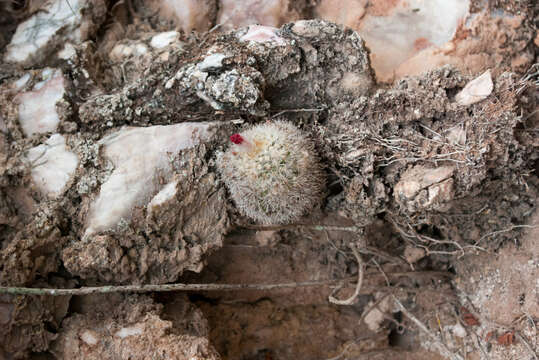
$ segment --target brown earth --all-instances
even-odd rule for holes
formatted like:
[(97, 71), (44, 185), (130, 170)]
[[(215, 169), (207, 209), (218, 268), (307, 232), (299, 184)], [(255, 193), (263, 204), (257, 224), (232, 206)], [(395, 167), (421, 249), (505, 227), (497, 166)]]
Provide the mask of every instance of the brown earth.
[[(440, 343), (453, 353), (469, 359), (529, 359), (538, 349), (539, 196), (538, 89), (538, 49), (535, 45), (537, 15), (530, 2), (506, 1), (489, 2), (490, 10), (502, 9), (522, 17), (515, 23), (479, 16), (475, 34), (457, 33), (456, 42), (475, 41), (474, 46), (458, 45), (450, 62), (428, 57), (437, 66), (389, 84), (377, 84), (363, 40), (353, 31), (324, 21), (301, 21), (283, 25), (272, 40), (250, 43), (239, 40), (248, 30), (182, 34), (168, 46), (159, 50), (149, 47), (153, 34), (182, 26), (135, 2), (109, 4), (108, 18), (95, 39), (76, 46), (76, 55), (70, 62), (47, 59), (41, 65), (59, 67), (70, 82), (60, 105), (60, 132), (82, 163), (62, 196), (51, 200), (37, 191), (24, 158), (27, 151), (47, 139), (45, 135), (24, 136), (20, 126), (13, 82), (29, 71), (33, 74), (27, 89), (36, 82), (38, 71), (1, 63), (0, 86), (0, 286), (75, 288), (88, 285), (189, 283), (262, 284), (328, 280), (325, 284), (287, 289), (184, 293), (114, 294), (62, 297), (0, 295), (0, 358), (72, 358), (283, 359), (442, 359)], [(250, 123), (287, 119), (311, 135), (328, 177), (325, 202), (302, 219), (302, 225), (256, 231), (235, 208), (215, 170), (215, 154), (224, 148), (228, 136)], [(216, 122), (215, 133), (207, 143), (171, 156), (173, 175), (180, 179), (175, 194), (151, 214), (144, 205), (133, 209), (130, 224), (83, 238), (88, 209), (112, 171), (100, 151), (99, 139), (126, 125), (141, 127), (182, 123), (187, 121)], [(459, 105), (455, 94), (487, 68), (492, 68), (494, 91), (473, 105)], [(11, 8), (0, 17), (0, 55), (14, 30), (30, 9)], [(359, 266), (351, 248), (359, 248), (365, 273), (362, 289), (349, 306), (328, 302), (331, 295), (343, 300), (353, 295)], [(282, 11), (294, 19), (310, 16), (316, 3), (301, 2)], [(211, 54), (224, 54), (224, 61), (201, 75), (199, 70)], [(398, 307), (395, 298), (427, 326), (429, 334), (417, 327)], [(143, 45), (150, 49), (144, 54), (113, 52), (118, 44), (130, 49)], [(395, 1), (384, 1), (372, 11), (386, 11)], [(358, 225), (358, 231), (331, 228)]]

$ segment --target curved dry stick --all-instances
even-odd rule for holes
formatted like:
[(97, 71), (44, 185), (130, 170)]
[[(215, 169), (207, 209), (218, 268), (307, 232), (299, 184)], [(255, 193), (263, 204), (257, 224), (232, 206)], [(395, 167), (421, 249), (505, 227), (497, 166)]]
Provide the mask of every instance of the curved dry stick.
[(330, 303), (338, 305), (352, 305), (360, 293), (364, 276), (363, 261), (355, 246), (352, 246), (351, 249), (353, 253), (356, 258), (358, 265), (358, 278), (355, 291), (353, 295), (349, 298), (344, 300), (340, 300), (330, 295), (328, 299)]

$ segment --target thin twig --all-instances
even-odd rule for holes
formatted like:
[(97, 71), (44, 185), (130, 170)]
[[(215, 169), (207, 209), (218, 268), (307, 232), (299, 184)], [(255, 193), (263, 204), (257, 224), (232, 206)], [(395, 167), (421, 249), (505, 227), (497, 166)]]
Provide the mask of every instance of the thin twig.
[(517, 331), (518, 332), (515, 332), (516, 337), (521, 341), (530, 352), (535, 360), (538, 360), (538, 356), (534, 349), (533, 349), (527, 341), (526, 338)]
[(242, 224), (238, 226), (242, 228), (264, 231), (269, 231), (290, 229), (299, 227), (303, 227), (314, 230), (321, 231), (337, 231), (358, 232), (364, 228), (360, 226), (339, 226), (327, 225), (305, 224), (301, 224), (297, 224), (279, 225), (260, 225)]
[(432, 333), (425, 325), (403, 306), (401, 302), (394, 296), (394, 300), (398, 307), (401, 312), (407, 317), (423, 332), (430, 338), (439, 350), (441, 355), (446, 357), (452, 360), (464, 360), (460, 355), (454, 353), (448, 349), (446, 345), (439, 340), (437, 336)]
[(358, 263), (358, 278), (355, 291), (353, 295), (347, 299), (343, 300), (340, 300), (330, 295), (328, 299), (330, 303), (338, 305), (352, 305), (356, 299), (359, 295), (361, 288), (363, 280), (364, 274), (363, 263), (362, 259), (355, 246), (352, 246), (351, 249)]
[[(406, 241), (410, 241), (413, 245), (421, 248), (425, 250), (427, 255), (436, 254), (440, 254), (455, 255), (460, 253), (460, 257), (464, 255), (466, 249), (470, 249), (482, 251), (488, 251), (485, 249), (477, 246), (477, 242), (473, 245), (467, 245), (461, 246), (458, 242), (451, 240), (438, 240), (428, 236), (419, 234), (410, 223), (406, 223), (406, 226), (410, 229), (411, 233), (407, 233), (394, 219), (390, 218), (390, 220), (394, 225), (396, 229)], [(457, 250), (447, 251), (431, 250), (430, 247), (432, 245), (451, 245), (457, 248)], [(418, 239), (421, 243), (413, 241), (413, 239)]]
[(391, 255), (376, 248), (368, 246), (366, 246), (359, 249), (360, 253), (367, 255), (373, 255), (385, 260), (391, 263), (401, 265), (408, 267), (411, 264), (409, 264), (404, 260), (398, 257), (394, 256)]
[(383, 276), (386, 282), (386, 285), (389, 286), (391, 285), (388, 277), (382, 268), (374, 258), (372, 260), (377, 267), (380, 272)]
[(515, 229), (522, 228), (535, 228), (539, 227), (539, 225), (514, 225), (507, 228), (501, 230), (488, 233), (484, 235), (478, 240), (475, 242), (474, 246), (479, 244), (482, 240), (490, 236), (492, 236), (511, 231)]
[[(0, 287), (0, 294), (25, 295), (43, 295), (56, 296), (85, 295), (97, 293), (132, 292), (160, 292), (183, 291), (227, 291), (250, 290), (268, 290), (290, 288), (318, 286), (353, 280), (357, 278), (356, 275), (344, 278), (302, 282), (273, 284), (173, 284), (151, 285), (133, 285), (115, 286), (111, 285), (98, 287), (84, 287), (72, 289), (44, 288), (10, 287)], [(383, 291), (392, 289), (389, 287), (379, 286), (373, 287), (367, 286), (367, 291), (371, 291), (378, 290)], [(408, 273), (388, 273), (389, 276), (395, 276), (418, 275), (419, 273), (413, 272)], [(407, 289), (405, 290), (415, 292), (417, 289)], [(433, 272), (434, 277), (439, 273)]]
[(475, 346), (477, 348), (480, 350), (484, 358), (485, 359), (490, 360), (490, 358), (486, 350), (482, 344), (482, 342), (480, 338), (476, 332), (474, 331), (472, 331), (470, 335)]
[(181, 291), (226, 291), (249, 290), (268, 290), (288, 288), (306, 287), (323, 285), (352, 280), (355, 277), (348, 277), (346, 278), (310, 281), (289, 283), (267, 284), (184, 284), (180, 283), (174, 284), (148, 285), (132, 285), (114, 286), (114, 285), (95, 287), (84, 287), (73, 289), (30, 288), (22, 287), (0, 287), (0, 294), (31, 295), (47, 295), (54, 296), (77, 295), (84, 295), (98, 293), (131, 292), (158, 292)]
[(326, 110), (326, 108), (302, 108), (304, 109), (299, 108), (297, 109), (285, 109), (278, 112), (271, 117), (272, 119), (289, 112), (317, 112)]
[(76, 16), (77, 16), (71, 5), (68, 0), (65, 0), (68, 5), (68, 6), (75, 17)]
[(220, 28), (223, 24), (224, 23), (218, 23), (209, 30), (208, 33), (211, 33)]

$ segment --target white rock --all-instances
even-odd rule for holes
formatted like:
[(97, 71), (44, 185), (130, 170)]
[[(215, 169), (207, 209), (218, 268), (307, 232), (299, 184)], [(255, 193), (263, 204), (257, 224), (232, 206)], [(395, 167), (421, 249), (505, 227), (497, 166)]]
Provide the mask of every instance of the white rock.
[(122, 61), (126, 58), (133, 56), (138, 57), (144, 55), (149, 51), (147, 46), (141, 43), (130, 43), (126, 44), (118, 44), (114, 46), (109, 55), (110, 59), (114, 61)]
[(23, 63), (28, 61), (38, 52), (42, 51), (54, 38), (57, 33), (62, 32), (62, 41), (70, 40), (75, 43), (80, 43), (82, 39), (80, 26), (83, 21), (83, 16), (81, 11), (84, 7), (86, 2), (82, 0), (55, 0), (50, 2), (25, 21), (18, 26), (10, 44), (6, 47), (5, 61)]
[(167, 200), (172, 199), (177, 192), (177, 188), (178, 182), (177, 180), (169, 183), (154, 196), (147, 207), (151, 210), (154, 206), (159, 206), (166, 202)]
[(420, 165), (417, 165), (410, 168), (403, 173), (399, 181), (394, 188), (394, 197), (397, 202), (406, 207), (411, 213), (420, 209), (431, 208), (440, 211), (447, 211), (450, 203), (454, 196), (454, 183), (452, 176), (455, 170), (455, 166), (449, 165), (432, 168)]
[(134, 53), (136, 56), (140, 56), (145, 55), (149, 51), (147, 46), (139, 43), (140, 44), (135, 44), (134, 49)]
[(435, 184), (428, 187), (428, 193), (427, 202), (423, 205), (426, 207), (430, 206), (438, 202), (446, 202), (450, 201), (453, 197), (453, 189), (454, 183), (453, 179), (447, 179), (439, 183)]
[[(377, 307), (373, 308), (370, 312), (364, 315), (364, 321), (367, 326), (371, 331), (375, 332), (379, 331), (382, 323), (386, 319), (386, 314), (390, 314), (390, 312), (392, 305), (391, 297), (387, 297), (379, 303)], [(377, 302), (380, 296), (385, 296), (379, 293), (375, 295), (378, 299), (374, 300)], [(374, 301), (369, 303), (367, 308), (374, 306)]]
[[(42, 81), (43, 82), (49, 79), (52, 75), (56, 73), (56, 70), (52, 68), (48, 67), (46, 68), (44, 68), (41, 73)], [(39, 86), (36, 83), (35, 87)]]
[(68, 60), (72, 59), (76, 57), (76, 51), (74, 47), (71, 43), (66, 43), (63, 49), (59, 52), (58, 51), (58, 56), (59, 58), (64, 60)]
[(407, 170), (402, 176), (400, 181), (395, 186), (394, 193), (396, 198), (398, 199), (403, 197), (407, 199), (412, 199), (419, 191), (428, 187), (434, 184), (440, 183), (452, 176), (455, 169), (455, 167), (450, 165), (448, 166), (442, 166), (435, 168), (429, 168), (419, 165)]
[(98, 342), (98, 337), (96, 333), (94, 331), (90, 330), (85, 330), (80, 336), (81, 340), (87, 344), (88, 345), (93, 346), (97, 344)]
[(210, 123), (183, 123), (169, 126), (155, 126), (144, 128), (124, 128), (103, 138), (100, 142), (103, 147), (103, 156), (115, 166), (111, 175), (102, 185), (99, 194), (90, 207), (85, 236), (91, 235), (97, 232), (110, 229), (119, 223), (121, 219), (129, 220), (133, 207), (146, 205), (160, 188), (158, 177), (168, 182), (172, 180), (171, 159), (181, 151), (193, 147), (211, 136)]
[(483, 100), (491, 94), (493, 90), (493, 84), (490, 69), (484, 73), (470, 82), (456, 95), (455, 99), (458, 104), (464, 106), (470, 105), (478, 102)]
[(426, 253), (424, 249), (409, 245), (405, 246), (404, 255), (403, 253), (405, 260), (411, 264), (412, 264), (425, 257)]
[(122, 339), (131, 336), (139, 335), (143, 333), (144, 328), (144, 324), (139, 324), (129, 327), (125, 327), (116, 332), (114, 336), (122, 338)]
[(27, 73), (24, 75), (12, 84), (12, 88), (16, 91), (19, 91), (23, 89), (26, 84), (27, 84), (31, 77), (30, 73)]
[(214, 70), (216, 70), (222, 67), (222, 62), (226, 57), (226, 55), (220, 53), (217, 53), (206, 56), (203, 61), (197, 64), (197, 68), (201, 71), (206, 72)]
[(156, 35), (151, 38), (150, 45), (154, 48), (159, 49), (163, 48), (167, 46), (178, 38), (179, 34), (178, 32), (174, 31), (170, 31), (168, 32), (163, 32)]
[(164, 89), (171, 89), (175, 82), (176, 78), (174, 77), (171, 78), (166, 82), (164, 87), (166, 88)]
[[(463, 127), (462, 125), (457, 125), (447, 130), (446, 135), (445, 135), (450, 144), (464, 146), (466, 143), (467, 136), (466, 131)], [(443, 139), (438, 139), (441, 140)]]
[(320, 18), (329, 21), (345, 25), (354, 29), (358, 26), (362, 18), (364, 17), (368, 3), (367, 0), (320, 0), (315, 10), (315, 14)]
[(62, 193), (66, 185), (72, 178), (78, 165), (78, 157), (67, 149), (65, 139), (61, 134), (53, 134), (45, 143), (30, 149), (25, 157), (30, 163), (32, 168), (31, 172), (31, 176), (35, 184), (44, 195), (51, 197), (56, 197)]
[(467, 333), (465, 329), (460, 323), (456, 323), (452, 328), (453, 332), (454, 335), (462, 338), (466, 337)]
[(403, 63), (426, 48), (441, 48), (452, 39), (459, 25), (463, 23), (468, 14), (470, 0), (403, 0), (381, 1), (351, 0), (321, 0), (315, 9), (316, 17), (343, 24), (357, 31), (364, 40), (371, 53), (371, 62), (378, 79), (382, 81), (392, 80), (395, 70)]
[(132, 55), (134, 50), (131, 46), (124, 44), (118, 44), (114, 46), (109, 55), (112, 60), (116, 61), (120, 61), (124, 58), (128, 57)]
[(25, 92), (16, 96), (14, 100), (18, 102), (19, 120), (23, 132), (27, 137), (37, 133), (55, 132), (58, 126), (60, 120), (59, 115), (56, 109), (56, 104), (64, 95), (66, 82), (60, 70), (45, 69), (42, 73), (43, 81), (37, 83), (32, 91)]
[(254, 25), (250, 25), (247, 31), (244, 35), (240, 37), (239, 41), (246, 41), (260, 43), (274, 43), (280, 45), (285, 45), (285, 40), (276, 33), (278, 29), (273, 27), (268, 26)]

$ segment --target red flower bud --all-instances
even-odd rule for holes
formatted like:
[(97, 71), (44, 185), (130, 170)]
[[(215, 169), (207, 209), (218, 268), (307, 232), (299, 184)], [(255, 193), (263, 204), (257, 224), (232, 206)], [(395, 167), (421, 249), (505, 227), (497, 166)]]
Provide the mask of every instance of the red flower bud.
[(244, 138), (239, 134), (237, 133), (230, 136), (230, 139), (233, 143), (238, 145), (243, 143), (244, 142)]

